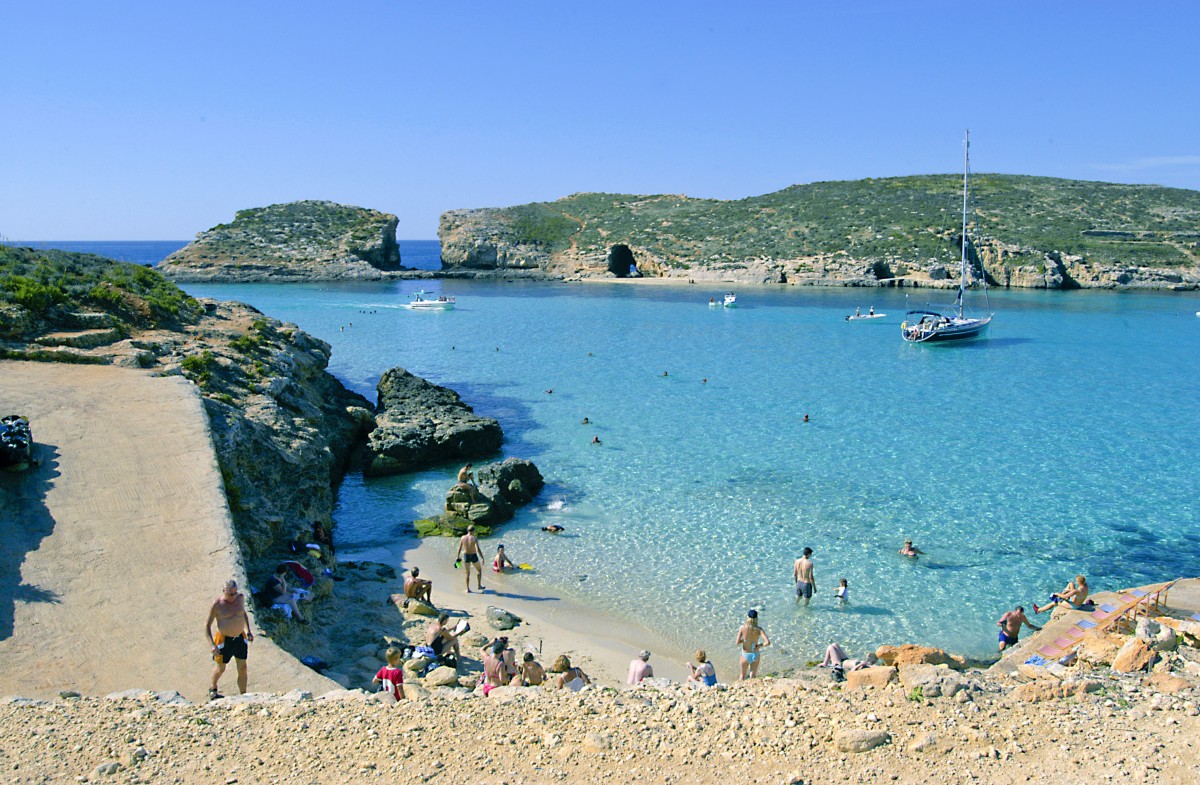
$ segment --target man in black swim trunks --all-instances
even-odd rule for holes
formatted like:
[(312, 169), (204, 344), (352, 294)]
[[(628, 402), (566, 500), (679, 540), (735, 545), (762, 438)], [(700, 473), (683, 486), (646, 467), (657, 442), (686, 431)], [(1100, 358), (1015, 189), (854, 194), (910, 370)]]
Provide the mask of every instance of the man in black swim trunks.
[(474, 525), (468, 525), (466, 534), (461, 537), (456, 555), (456, 562), (460, 561), (464, 562), (464, 572), (467, 592), (471, 594), (470, 583), (470, 572), (473, 565), (477, 575), (478, 590), (483, 593), (482, 578), (482, 567), (481, 554), (478, 541), (474, 533), (475, 529)]
[[(211, 647), (215, 664), (209, 694), (210, 699), (222, 698), (217, 689), (218, 682), (231, 658), (236, 662), (238, 687), (241, 694), (246, 692), (248, 676), (247, 668), (248, 642), (254, 639), (246, 609), (244, 596), (239, 592), (236, 581), (230, 580), (225, 583), (222, 593), (212, 605), (206, 623), (205, 638)], [(214, 620), (217, 626), (216, 635), (212, 630)]]

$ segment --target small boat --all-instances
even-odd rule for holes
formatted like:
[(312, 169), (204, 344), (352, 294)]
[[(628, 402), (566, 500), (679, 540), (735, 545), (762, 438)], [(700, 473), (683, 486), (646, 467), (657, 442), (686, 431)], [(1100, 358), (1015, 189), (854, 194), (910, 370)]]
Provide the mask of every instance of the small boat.
[(964, 138), (964, 166), (962, 212), (962, 230), (960, 258), (960, 277), (957, 297), (953, 306), (908, 310), (901, 325), (902, 338), (909, 343), (926, 343), (973, 339), (984, 334), (994, 315), (990, 310), (990, 301), (987, 297), (987, 281), (983, 266), (982, 258), (978, 258), (979, 273), (989, 313), (986, 317), (978, 318), (966, 316), (964, 312), (964, 302), (968, 276), (968, 249), (971, 245), (968, 233), (969, 176), (969, 132)]
[(849, 321), (868, 320), (886, 317), (888, 314), (880, 313), (876, 313), (871, 311), (866, 314), (862, 314), (856, 311), (855, 314), (846, 316), (845, 319)]
[(449, 310), (453, 308), (455, 304), (455, 298), (451, 296), (440, 295), (435, 298), (427, 299), (423, 291), (418, 291), (413, 293), (413, 298), (407, 305), (408, 308), (415, 310)]
[(736, 303), (737, 299), (735, 294), (731, 292), (725, 295), (723, 302), (723, 307), (728, 308), (736, 307)]

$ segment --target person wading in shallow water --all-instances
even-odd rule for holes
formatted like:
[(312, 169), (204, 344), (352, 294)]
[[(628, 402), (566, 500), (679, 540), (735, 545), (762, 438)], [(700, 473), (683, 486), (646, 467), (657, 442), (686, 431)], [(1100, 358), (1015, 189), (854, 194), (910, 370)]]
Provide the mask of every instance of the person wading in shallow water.
[[(222, 697), (218, 691), (218, 682), (231, 658), (236, 662), (238, 688), (241, 694), (246, 692), (248, 679), (247, 662), (248, 649), (247, 642), (254, 639), (246, 609), (244, 595), (239, 592), (237, 582), (231, 579), (227, 581), (220, 596), (214, 601), (206, 622), (205, 638), (211, 647), (215, 664), (208, 698), (215, 699)], [(211, 629), (215, 620), (217, 627), (216, 635)]]
[(770, 645), (770, 641), (765, 632), (758, 625), (758, 610), (750, 609), (746, 620), (738, 631), (736, 643), (741, 648), (740, 665), (741, 669), (740, 680), (756, 677), (760, 662), (762, 649)]
[(467, 592), (471, 594), (470, 585), (470, 576), (473, 565), (477, 576), (478, 589), (482, 593), (484, 588), (482, 584), (482, 569), (481, 554), (478, 541), (475, 535), (475, 525), (468, 525), (466, 534), (460, 538), (456, 559), (456, 563), (460, 561), (464, 563), (464, 574)]

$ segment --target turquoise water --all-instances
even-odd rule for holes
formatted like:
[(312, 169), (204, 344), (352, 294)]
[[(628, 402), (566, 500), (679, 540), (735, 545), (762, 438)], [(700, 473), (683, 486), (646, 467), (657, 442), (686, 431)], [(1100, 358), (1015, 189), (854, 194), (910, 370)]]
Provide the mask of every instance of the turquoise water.
[[(246, 301), (333, 344), (332, 372), (372, 400), (380, 373), (396, 365), (456, 390), (479, 412), (498, 418), (507, 434), (503, 453), (535, 460), (549, 484), (536, 503), (501, 531), (513, 560), (534, 564), (529, 591), (574, 598), (654, 626), (683, 649), (728, 645), (747, 607), (759, 607), (763, 625), (793, 662), (816, 657), (832, 639), (855, 651), (884, 642), (924, 642), (979, 656), (995, 651), (995, 618), (1019, 602), (1029, 607), (1082, 571), (1096, 591), (1198, 573), (1200, 418), (1200, 297), (1164, 293), (998, 292), (990, 339), (961, 346), (912, 346), (899, 339), (903, 292), (738, 287), (739, 309), (708, 308), (721, 287), (435, 281), (380, 284), (264, 285), (187, 285), (191, 294)], [(335, 517), (342, 553), (393, 559), (406, 547), (410, 520), (438, 513), (457, 465), (386, 479), (347, 478)], [(791, 563), (805, 545), (814, 548), (819, 596), (808, 609), (795, 607)], [(451, 312), (411, 312), (399, 306), (417, 286), (459, 296)], [(850, 324), (841, 317), (871, 304), (889, 318)], [(906, 535), (929, 554), (914, 563), (895, 555)], [(839, 578), (848, 578), (852, 602), (839, 609), (831, 599)], [(539, 530), (551, 521), (567, 527), (557, 538)]]

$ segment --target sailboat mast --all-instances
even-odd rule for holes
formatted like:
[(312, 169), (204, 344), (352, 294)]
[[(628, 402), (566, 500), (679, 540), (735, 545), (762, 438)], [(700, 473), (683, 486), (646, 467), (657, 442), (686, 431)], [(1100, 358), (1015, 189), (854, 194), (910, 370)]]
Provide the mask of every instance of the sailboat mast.
[(963, 304), (965, 293), (967, 265), (967, 251), (968, 237), (967, 233), (968, 213), (969, 161), (969, 128), (964, 134), (964, 163), (962, 217), (962, 230), (960, 264), (960, 288), (957, 305), (959, 318), (963, 317)]

